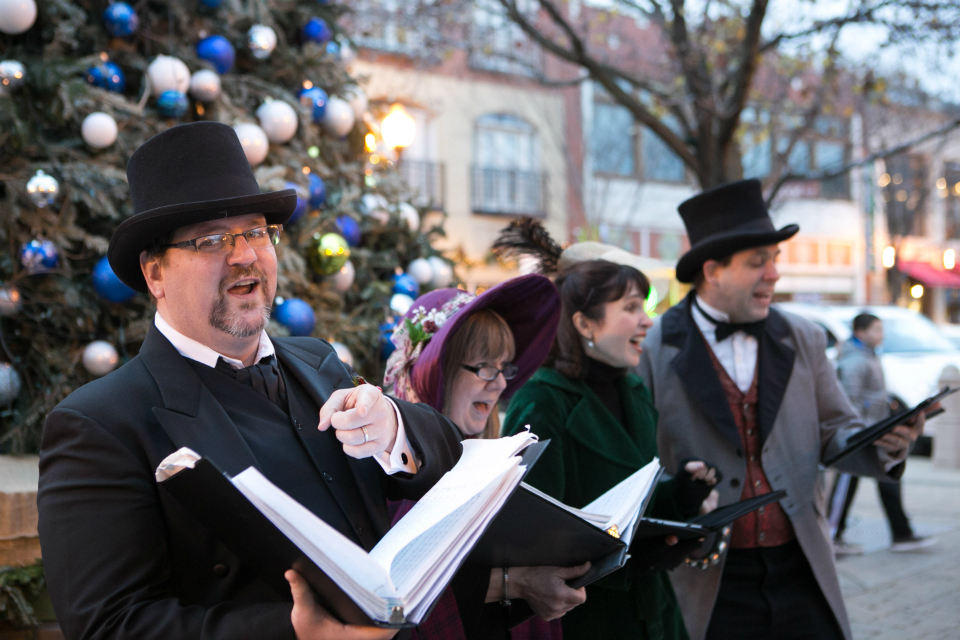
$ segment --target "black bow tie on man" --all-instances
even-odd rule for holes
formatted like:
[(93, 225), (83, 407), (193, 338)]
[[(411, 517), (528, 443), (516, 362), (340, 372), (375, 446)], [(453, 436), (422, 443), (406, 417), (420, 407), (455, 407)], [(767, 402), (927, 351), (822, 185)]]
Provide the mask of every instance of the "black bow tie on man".
[(765, 319), (748, 323), (732, 323), (719, 320), (713, 317), (709, 314), (698, 304), (696, 304), (697, 308), (704, 317), (715, 326), (715, 333), (717, 342), (721, 342), (729, 337), (738, 331), (743, 331), (748, 334), (752, 335), (759, 340), (765, 328)]

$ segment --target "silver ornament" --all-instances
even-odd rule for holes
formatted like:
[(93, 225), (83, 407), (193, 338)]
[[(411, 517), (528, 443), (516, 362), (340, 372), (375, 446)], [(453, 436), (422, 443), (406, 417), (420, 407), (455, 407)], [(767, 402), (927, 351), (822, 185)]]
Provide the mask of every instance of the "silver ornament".
[(348, 260), (341, 269), (331, 276), (329, 276), (335, 290), (342, 293), (350, 289), (355, 279), (356, 274), (354, 265)]
[(21, 380), (17, 371), (8, 363), (0, 363), (0, 403), (7, 404), (11, 402), (18, 396), (21, 389)]
[(211, 102), (217, 99), (221, 92), (221, 83), (220, 76), (214, 71), (207, 69), (202, 69), (194, 73), (191, 77), (189, 88), (190, 95), (201, 102)]
[(412, 276), (420, 285), (427, 285), (433, 280), (434, 274), (433, 268), (429, 262), (423, 258), (417, 258), (409, 263), (407, 267), (406, 272)]
[(119, 357), (117, 352), (113, 345), (106, 341), (98, 340), (88, 344), (83, 351), (82, 361), (85, 368), (92, 374), (99, 377), (105, 375), (113, 370), (119, 362)]
[(275, 32), (271, 27), (265, 25), (257, 24), (248, 29), (247, 40), (248, 46), (253, 56), (260, 60), (268, 59), (276, 47), (277, 41), (277, 36)]
[(0, 61), (0, 95), (5, 95), (21, 86), (25, 78), (25, 68), (20, 62), (13, 60)]
[(21, 305), (21, 294), (16, 286), (11, 285), (0, 290), (0, 316), (12, 316), (19, 312)]
[(354, 363), (354, 360), (352, 354), (347, 346), (340, 342), (331, 342), (331, 346), (334, 348), (337, 355), (342, 362), (352, 367)]
[(42, 170), (38, 170), (36, 174), (27, 182), (27, 194), (31, 201), (38, 207), (43, 208), (53, 203), (59, 191), (59, 183), (55, 178), (46, 174)]
[(433, 256), (427, 259), (433, 271), (432, 287), (437, 288), (444, 288), (449, 286), (452, 282), (454, 277), (454, 273), (450, 263), (437, 256)]

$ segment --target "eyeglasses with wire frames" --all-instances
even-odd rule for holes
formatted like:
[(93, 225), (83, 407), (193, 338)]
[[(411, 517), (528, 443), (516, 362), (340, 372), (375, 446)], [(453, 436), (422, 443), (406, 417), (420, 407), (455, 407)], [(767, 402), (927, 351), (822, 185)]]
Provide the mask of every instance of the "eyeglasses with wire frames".
[(498, 375), (502, 373), (505, 380), (512, 380), (518, 373), (518, 366), (512, 363), (505, 363), (503, 369), (487, 365), (477, 367), (465, 364), (461, 365), (463, 369), (473, 373), (478, 376), (481, 380), (489, 382), (495, 380)]
[(173, 248), (190, 249), (200, 253), (228, 253), (234, 249), (237, 237), (242, 236), (253, 250), (261, 250), (273, 245), (277, 245), (283, 227), (280, 223), (257, 227), (237, 234), (225, 233), (207, 235), (162, 246), (162, 248)]

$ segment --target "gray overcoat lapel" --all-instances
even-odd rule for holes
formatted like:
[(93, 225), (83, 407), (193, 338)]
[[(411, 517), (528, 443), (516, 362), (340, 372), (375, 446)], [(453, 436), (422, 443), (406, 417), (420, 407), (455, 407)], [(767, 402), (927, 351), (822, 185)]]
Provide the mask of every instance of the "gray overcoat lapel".
[(665, 313), (662, 320), (663, 342), (680, 350), (669, 363), (682, 382), (688, 394), (703, 413), (734, 445), (738, 450), (741, 446), (740, 435), (718, 376), (711, 362), (707, 345), (691, 316), (691, 303), (693, 291), (686, 299)]

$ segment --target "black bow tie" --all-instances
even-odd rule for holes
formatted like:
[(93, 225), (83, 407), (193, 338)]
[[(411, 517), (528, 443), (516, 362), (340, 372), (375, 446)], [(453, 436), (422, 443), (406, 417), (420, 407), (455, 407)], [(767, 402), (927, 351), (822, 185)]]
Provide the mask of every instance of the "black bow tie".
[(285, 386), (274, 356), (268, 356), (261, 359), (260, 362), (246, 368), (236, 369), (222, 358), (218, 358), (215, 368), (219, 371), (250, 387), (268, 398), (276, 405), (285, 410), (286, 400)]
[(715, 333), (717, 342), (721, 342), (735, 333), (741, 331), (754, 336), (759, 340), (764, 330), (766, 319), (749, 323), (733, 323), (721, 321), (714, 318), (704, 311), (702, 307), (695, 302), (697, 308), (708, 321), (715, 325)]

